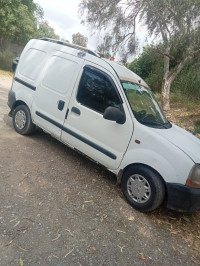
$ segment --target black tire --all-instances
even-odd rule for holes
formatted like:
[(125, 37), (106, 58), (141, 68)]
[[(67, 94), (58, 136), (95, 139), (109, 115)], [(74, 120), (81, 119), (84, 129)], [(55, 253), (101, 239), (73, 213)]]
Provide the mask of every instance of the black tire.
[(35, 129), (35, 125), (32, 122), (32, 121), (29, 109), (26, 105), (18, 105), (14, 111), (13, 116), (13, 125), (17, 133), (21, 134), (22, 135), (27, 135), (31, 134), (34, 130)]
[(129, 204), (137, 210), (144, 212), (149, 212), (155, 209), (160, 206), (164, 199), (165, 195), (165, 187), (164, 182), (161, 178), (156, 172), (145, 166), (132, 166), (127, 169), (123, 175), (121, 184), (121, 188), (124, 195)]

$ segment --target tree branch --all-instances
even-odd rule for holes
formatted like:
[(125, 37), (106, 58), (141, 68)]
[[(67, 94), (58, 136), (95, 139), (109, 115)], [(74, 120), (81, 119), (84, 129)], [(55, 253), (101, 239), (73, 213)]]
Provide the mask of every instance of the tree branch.
[(154, 50), (159, 54), (167, 57), (176, 63), (177, 65), (181, 63), (175, 59), (176, 58), (166, 53), (164, 53), (158, 50)]

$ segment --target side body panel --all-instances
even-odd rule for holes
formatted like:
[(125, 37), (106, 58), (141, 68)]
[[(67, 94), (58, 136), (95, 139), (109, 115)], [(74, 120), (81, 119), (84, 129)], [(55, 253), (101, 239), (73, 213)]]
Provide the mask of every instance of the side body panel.
[(45, 66), (38, 85), (36, 90), (31, 112), (33, 120), (37, 125), (57, 138), (60, 139), (63, 123), (67, 113), (68, 106), (70, 99), (72, 91), (84, 60), (75, 56), (56, 51), (52, 51), (47, 61)]
[[(123, 103), (123, 108), (126, 115), (126, 120), (124, 124), (119, 124), (114, 121), (110, 121), (103, 118), (103, 114), (96, 111), (80, 103), (77, 99), (77, 93), (82, 72), (78, 79), (69, 104), (69, 113), (67, 118), (64, 123), (66, 130), (62, 132), (62, 141), (69, 144), (80, 151), (111, 170), (117, 169), (125, 153), (132, 135), (133, 131), (133, 126), (129, 111), (125, 103)], [(123, 99), (123, 96), (120, 91), (120, 85), (117, 80), (119, 79), (105, 68), (99, 65), (94, 64), (88, 61), (85, 61), (84, 65), (88, 65), (97, 68), (104, 73), (110, 77), (113, 81), (121, 98)], [(79, 111), (79, 113), (73, 112), (74, 108)]]

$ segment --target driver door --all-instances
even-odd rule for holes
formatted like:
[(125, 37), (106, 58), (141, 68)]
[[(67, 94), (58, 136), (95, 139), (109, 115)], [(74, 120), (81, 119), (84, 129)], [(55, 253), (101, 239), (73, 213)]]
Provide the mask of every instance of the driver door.
[[(133, 130), (132, 120), (127, 109), (126, 105), (123, 101), (116, 84), (115, 79), (110, 73), (103, 68), (99, 67), (98, 68), (92, 63), (86, 61), (82, 72), (73, 92), (68, 108), (69, 109), (67, 118), (64, 122), (64, 128), (61, 137), (63, 142), (65, 142), (108, 168), (113, 170), (118, 168), (130, 141)], [(119, 124), (113, 121), (110, 121), (103, 118), (103, 113), (108, 106), (112, 106), (118, 108), (123, 107), (126, 116), (126, 120), (124, 124)]]

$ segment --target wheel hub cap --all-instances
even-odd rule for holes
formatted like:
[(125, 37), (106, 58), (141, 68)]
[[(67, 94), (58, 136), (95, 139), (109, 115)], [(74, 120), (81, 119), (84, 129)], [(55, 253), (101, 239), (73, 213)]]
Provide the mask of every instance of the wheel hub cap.
[(15, 118), (15, 124), (17, 127), (18, 128), (21, 130), (25, 127), (26, 123), (26, 115), (24, 111), (20, 110), (16, 113)]
[(138, 174), (134, 174), (128, 179), (127, 186), (128, 193), (131, 198), (136, 202), (140, 203), (144, 203), (148, 201), (151, 195), (151, 189), (149, 184), (147, 180), (142, 176)]

